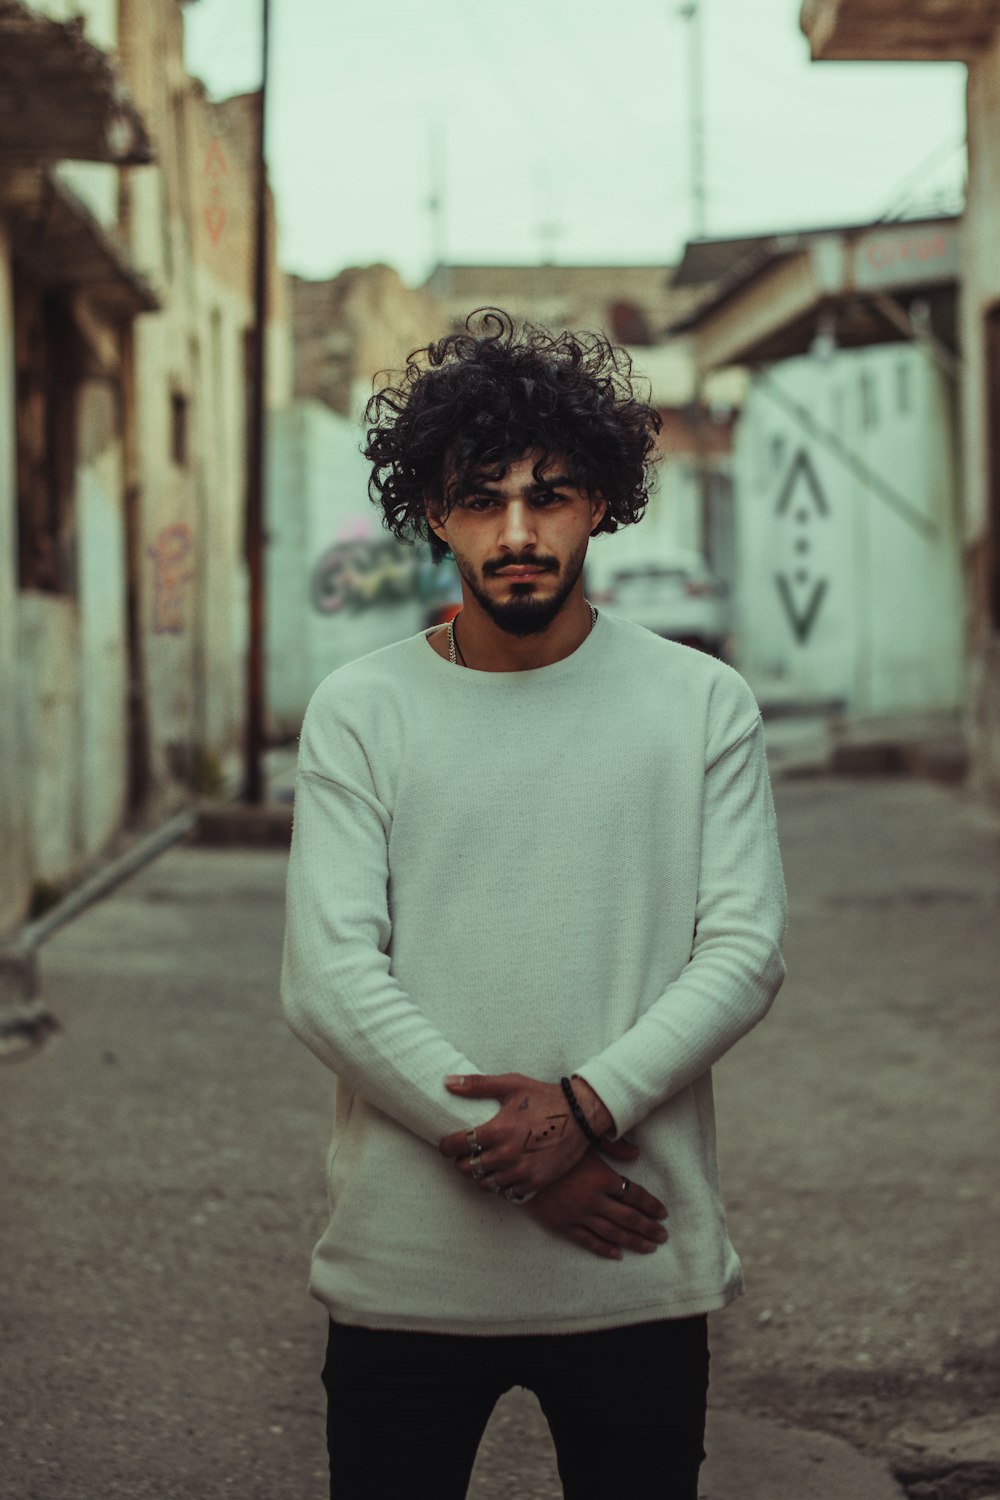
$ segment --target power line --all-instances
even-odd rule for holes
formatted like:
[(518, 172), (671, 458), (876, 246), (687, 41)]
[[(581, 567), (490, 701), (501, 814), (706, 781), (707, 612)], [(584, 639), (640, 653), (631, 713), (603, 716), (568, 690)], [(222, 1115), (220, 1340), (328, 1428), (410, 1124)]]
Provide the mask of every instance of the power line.
[(952, 137), (949, 141), (941, 143), (902, 178), (893, 197), (889, 201), (889, 207), (873, 222), (880, 223), (887, 222), (902, 216), (906, 203), (912, 200), (914, 193), (900, 191), (916, 178), (918, 187), (927, 174), (965, 149), (967, 144), (967, 138), (964, 133), (958, 142)]

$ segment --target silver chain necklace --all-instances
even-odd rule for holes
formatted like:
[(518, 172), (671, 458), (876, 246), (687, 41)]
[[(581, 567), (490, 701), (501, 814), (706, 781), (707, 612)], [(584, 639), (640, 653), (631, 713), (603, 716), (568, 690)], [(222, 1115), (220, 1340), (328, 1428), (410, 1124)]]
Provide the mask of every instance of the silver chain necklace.
[[(453, 618), (448, 624), (449, 661), (454, 665), (458, 665), (457, 658)], [(593, 604), (588, 602), (591, 612), (590, 634), (596, 622), (598, 615), (598, 610)], [(465, 664), (463, 656), (463, 666)]]

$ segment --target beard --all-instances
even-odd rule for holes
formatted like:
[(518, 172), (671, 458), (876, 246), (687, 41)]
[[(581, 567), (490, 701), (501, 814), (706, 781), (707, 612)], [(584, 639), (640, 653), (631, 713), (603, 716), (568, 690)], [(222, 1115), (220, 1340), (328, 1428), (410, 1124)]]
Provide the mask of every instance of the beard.
[(452, 549), (456, 565), (463, 581), (484, 611), (497, 627), (513, 637), (522, 638), (541, 633), (548, 629), (563, 609), (582, 571), (589, 541), (588, 537), (569, 557), (560, 571), (556, 588), (544, 595), (535, 595), (536, 585), (530, 582), (511, 582), (508, 586), (511, 590), (509, 597), (500, 601), (492, 596), (479, 580), (474, 566), (458, 552)]

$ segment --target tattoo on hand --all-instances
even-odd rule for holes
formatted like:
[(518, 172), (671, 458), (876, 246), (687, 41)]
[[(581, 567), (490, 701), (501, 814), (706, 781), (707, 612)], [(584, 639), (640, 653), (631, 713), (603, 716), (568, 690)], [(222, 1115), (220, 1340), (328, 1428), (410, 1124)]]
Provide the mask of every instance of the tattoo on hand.
[(526, 1096), (518, 1106), (517, 1105), (518, 1112), (522, 1112), (528, 1108), (530, 1104), (530, 1098)]
[(558, 1114), (545, 1117), (548, 1123), (541, 1131), (529, 1131), (522, 1146), (522, 1152), (526, 1154), (542, 1151), (556, 1145), (565, 1133), (568, 1118), (568, 1114)]

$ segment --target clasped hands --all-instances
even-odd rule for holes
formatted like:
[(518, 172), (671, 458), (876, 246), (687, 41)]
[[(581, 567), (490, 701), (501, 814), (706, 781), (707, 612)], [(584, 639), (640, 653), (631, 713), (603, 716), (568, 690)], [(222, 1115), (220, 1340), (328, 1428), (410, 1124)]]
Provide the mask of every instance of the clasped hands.
[[(668, 1237), (660, 1220), (668, 1215), (665, 1206), (638, 1185), (623, 1178), (587, 1142), (558, 1083), (550, 1084), (520, 1074), (449, 1076), (445, 1087), (462, 1097), (500, 1100), (500, 1110), (472, 1132), (462, 1130), (441, 1139), (440, 1152), (454, 1161), (457, 1169), (485, 1192), (507, 1191), (507, 1196), (535, 1195), (525, 1207), (548, 1228), (601, 1257), (620, 1259), (624, 1249), (648, 1254)], [(601, 1153), (620, 1161), (633, 1161), (641, 1154), (634, 1144), (607, 1136), (614, 1120), (595, 1092), (581, 1079), (573, 1079), (574, 1094), (595, 1133), (601, 1137)]]

